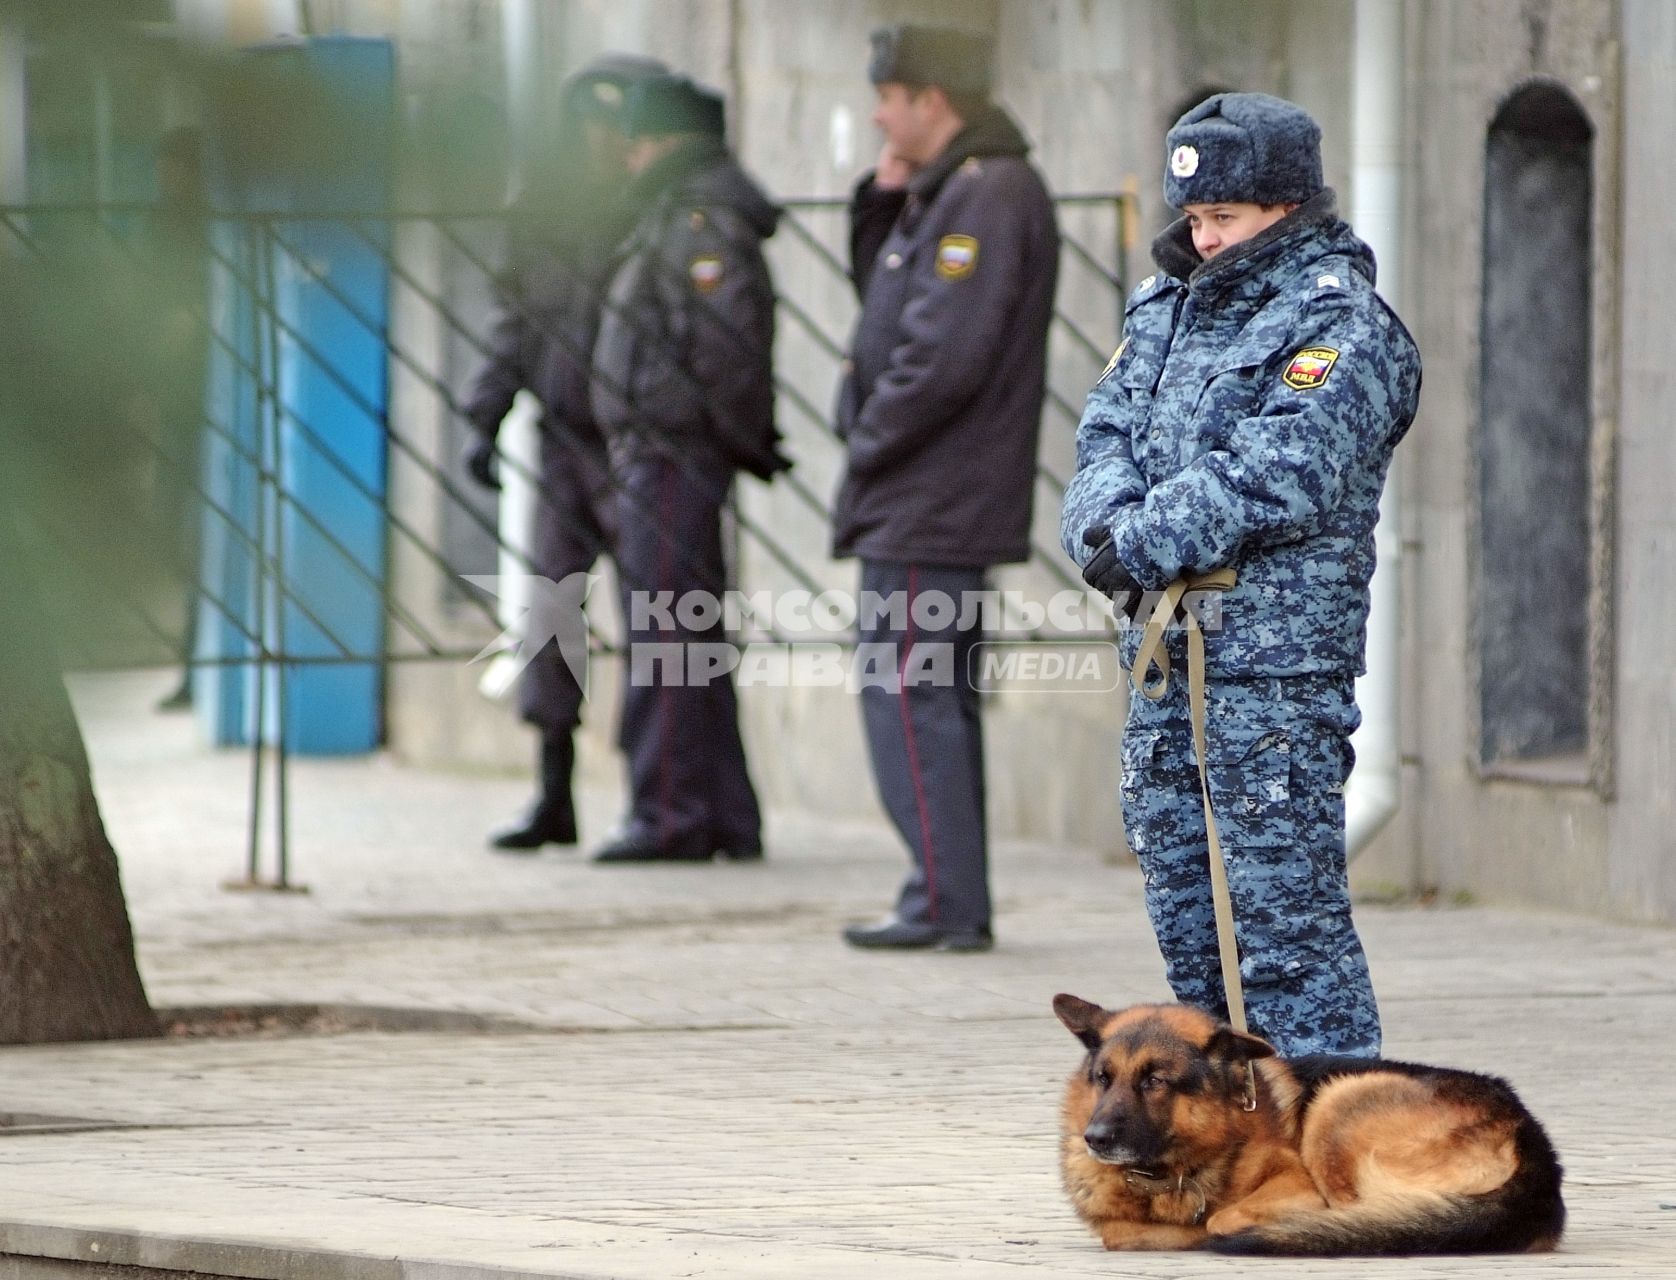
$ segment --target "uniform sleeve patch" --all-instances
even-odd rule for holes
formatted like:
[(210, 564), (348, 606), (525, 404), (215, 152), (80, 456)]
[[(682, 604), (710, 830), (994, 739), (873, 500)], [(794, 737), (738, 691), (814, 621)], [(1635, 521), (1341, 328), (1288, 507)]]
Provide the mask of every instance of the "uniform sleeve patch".
[(1340, 354), (1338, 350), (1328, 347), (1308, 347), (1296, 354), (1282, 375), (1282, 382), (1297, 390), (1308, 390), (1318, 388), (1326, 382)]
[(974, 273), (978, 257), (979, 245), (975, 238), (965, 235), (947, 235), (942, 238), (938, 245), (935, 262), (936, 272), (943, 280), (956, 281), (967, 278)]
[(724, 267), (721, 258), (711, 253), (693, 258), (689, 266), (689, 276), (694, 288), (703, 295), (714, 292), (722, 283), (724, 275)]
[(1115, 370), (1129, 342), (1129, 337), (1125, 336), (1114, 352), (1110, 360), (1101, 373), (1099, 381), (1103, 381), (1107, 377)]

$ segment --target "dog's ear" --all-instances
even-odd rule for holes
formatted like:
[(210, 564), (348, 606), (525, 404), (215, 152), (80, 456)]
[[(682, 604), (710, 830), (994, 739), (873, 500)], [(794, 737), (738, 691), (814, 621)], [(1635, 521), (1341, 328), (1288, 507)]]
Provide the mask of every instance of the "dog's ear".
[(1062, 993), (1055, 996), (1052, 1003), (1054, 1011), (1064, 1025), (1092, 1052), (1097, 1051), (1102, 1042), (1101, 1029), (1110, 1015), (1102, 1007), (1072, 995)]
[(1277, 1051), (1271, 1044), (1257, 1036), (1235, 1030), (1231, 1025), (1223, 1024), (1218, 1027), (1205, 1047), (1206, 1056), (1216, 1060), (1234, 1063), (1243, 1063), (1257, 1059), (1276, 1056)]

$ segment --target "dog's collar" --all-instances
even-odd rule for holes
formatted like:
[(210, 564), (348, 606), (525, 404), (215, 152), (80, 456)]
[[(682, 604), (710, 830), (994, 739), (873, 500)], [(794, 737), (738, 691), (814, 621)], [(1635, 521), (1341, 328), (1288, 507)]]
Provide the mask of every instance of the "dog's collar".
[(1204, 1218), (1208, 1204), (1205, 1192), (1200, 1183), (1183, 1172), (1179, 1173), (1173, 1178), (1165, 1175), (1153, 1174), (1131, 1168), (1124, 1171), (1125, 1183), (1132, 1189), (1146, 1196), (1154, 1197), (1166, 1194), (1186, 1194), (1189, 1190), (1198, 1198), (1198, 1207), (1189, 1225), (1198, 1226)]

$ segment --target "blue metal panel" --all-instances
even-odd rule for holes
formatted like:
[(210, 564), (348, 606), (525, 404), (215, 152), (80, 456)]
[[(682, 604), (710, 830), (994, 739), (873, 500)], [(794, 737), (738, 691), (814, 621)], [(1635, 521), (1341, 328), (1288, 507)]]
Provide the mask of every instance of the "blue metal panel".
[[(199, 657), (253, 656), (257, 649), (250, 636), (258, 634), (254, 581), (258, 471), (252, 460), (260, 449), (256, 367), (260, 348), (256, 298), (243, 281), (254, 278), (257, 257), (247, 223), (220, 219), (211, 226), (212, 257), (210, 315), (216, 338), (209, 350), (206, 414), (213, 425), (206, 434), (203, 485), (208, 501), (202, 514), (202, 580), (207, 593), (198, 611), (195, 650)], [(213, 742), (224, 746), (248, 741), (253, 673), (237, 666), (196, 667), (193, 674), (194, 705)]]
[[(250, 361), (277, 390), (277, 402), (254, 394), (250, 369), (232, 371), (231, 389), (216, 396), (239, 420), (236, 434), (256, 445), (276, 472), (284, 500), (251, 493), (249, 466), (230, 487), (251, 530), (263, 531), (285, 585), (283, 599), (272, 573), (258, 613), (270, 650), (293, 656), (341, 658), (348, 654), (373, 660), (330, 665), (293, 663), (269, 672), (266, 689), (254, 689), (254, 672), (233, 670), (218, 678), (218, 697), (209, 700), (217, 742), (248, 741), (260, 704), (265, 740), (275, 741), (282, 722), (287, 749), (308, 754), (368, 752), (381, 741), (384, 627), (387, 362), (388, 224), (375, 217), (391, 203), (393, 52), (388, 41), (323, 38), (254, 52), (255, 57), (286, 64), (290, 85), (305, 84), (327, 129), (290, 147), (283, 169), (248, 175), (240, 190), (248, 208), (260, 211), (341, 212), (350, 217), (321, 218), (280, 216), (254, 230), (262, 244), (243, 282), (229, 282), (234, 305), (224, 311), (224, 322), (236, 328), (241, 305), (257, 311)], [(255, 559), (223, 541), (217, 561), (227, 573), (249, 575)]]

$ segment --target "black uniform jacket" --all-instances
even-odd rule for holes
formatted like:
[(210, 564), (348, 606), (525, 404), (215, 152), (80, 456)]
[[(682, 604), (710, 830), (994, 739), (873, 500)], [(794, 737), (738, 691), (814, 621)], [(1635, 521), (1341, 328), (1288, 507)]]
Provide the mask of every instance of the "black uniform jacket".
[(520, 198), (511, 215), (510, 266), (499, 282), (499, 302), (488, 338), (488, 352), (467, 393), (463, 411), (475, 430), (493, 440), (519, 389), (529, 389), (543, 405), (544, 454), (571, 446), (603, 454), (603, 441), (593, 415), (589, 383), (591, 353), (617, 244), (628, 227), (628, 219), (614, 211), (616, 202), (575, 188), (533, 191)]
[(652, 453), (673, 454), (769, 477), (788, 465), (777, 449), (772, 361), (775, 298), (761, 243), (775, 231), (781, 213), (720, 143), (707, 140), (688, 142), (649, 169), (637, 182), (636, 203), (644, 208), (610, 286), (593, 358), (593, 410), (609, 438), (613, 462), (620, 466)]
[[(836, 555), (975, 568), (1027, 559), (1035, 470), (1059, 243), (1052, 202), (1041, 178), (1025, 158), (1029, 145), (1005, 111), (993, 108), (967, 125), (941, 157), (915, 175), (904, 194), (876, 191), (870, 176), (860, 185), (852, 211), (853, 275), (863, 301), (839, 402), (838, 426), (847, 443), (847, 468), (834, 506), (834, 547)], [(901, 207), (880, 239), (893, 199)]]

